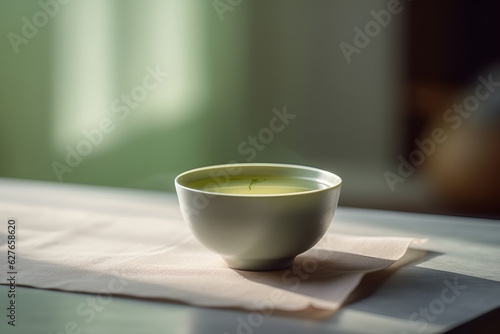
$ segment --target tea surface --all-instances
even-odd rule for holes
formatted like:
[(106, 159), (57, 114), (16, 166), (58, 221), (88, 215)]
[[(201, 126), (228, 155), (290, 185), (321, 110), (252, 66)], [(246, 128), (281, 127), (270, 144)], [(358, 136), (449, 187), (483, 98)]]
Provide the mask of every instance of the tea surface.
[(189, 186), (195, 189), (218, 193), (231, 194), (247, 194), (251, 195), (264, 194), (281, 194), (302, 192), (327, 188), (325, 184), (313, 180), (296, 178), (276, 177), (268, 177), (256, 176), (254, 177), (246, 176), (244, 177), (234, 177), (224, 183), (219, 179), (217, 184), (215, 179), (207, 179), (191, 183)]

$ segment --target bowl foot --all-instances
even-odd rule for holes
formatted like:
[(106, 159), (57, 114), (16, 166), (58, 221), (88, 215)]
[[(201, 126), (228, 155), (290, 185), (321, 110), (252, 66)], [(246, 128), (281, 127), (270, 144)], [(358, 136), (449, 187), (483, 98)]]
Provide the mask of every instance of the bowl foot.
[(254, 259), (234, 258), (224, 257), (225, 262), (227, 263), (230, 268), (239, 270), (254, 271), (265, 271), (278, 270), (285, 269), (292, 266), (294, 261), (295, 257), (291, 257), (278, 259)]

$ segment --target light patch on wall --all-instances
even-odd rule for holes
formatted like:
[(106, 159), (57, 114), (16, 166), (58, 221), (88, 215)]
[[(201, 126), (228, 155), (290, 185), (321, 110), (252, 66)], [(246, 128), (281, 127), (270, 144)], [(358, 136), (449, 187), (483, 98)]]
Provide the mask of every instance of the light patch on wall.
[[(86, 0), (72, 2), (58, 17), (53, 27), (54, 45), (53, 80), (54, 84), (52, 145), (59, 154), (65, 153), (65, 145), (72, 145), (83, 139), (82, 130), (98, 127), (100, 121), (107, 116), (113, 120), (116, 130), (99, 147), (99, 152), (103, 153), (122, 142), (123, 137), (148, 132), (153, 127), (169, 128), (180, 124), (202, 110), (208, 94), (204, 44), (202, 39), (204, 7), (196, 1), (150, 0), (133, 2)], [(141, 85), (148, 69), (158, 68), (170, 74), (139, 103), (125, 120), (120, 120), (111, 108), (112, 102), (124, 94), (130, 95), (135, 86)]]
[(86, 0), (84, 1), (75, 1), (61, 9), (59, 14), (54, 20), (51, 31), (53, 38), (53, 62), (52, 66), (54, 91), (53, 100), (53, 117), (52, 144), (55, 150), (63, 152), (66, 145), (73, 145), (82, 138), (82, 130), (96, 128), (101, 120), (109, 111), (109, 107), (113, 94), (113, 60), (114, 54), (113, 39), (113, 7), (110, 1)]
[(158, 87), (151, 91), (135, 112), (141, 115), (133, 119), (136, 132), (144, 126), (153, 126), (170, 127), (192, 117), (203, 108), (208, 95), (206, 67), (206, 59), (203, 40), (205, 7), (196, 1), (158, 0), (151, 1), (135, 2), (130, 4), (132, 12), (140, 13), (140, 15), (131, 17), (133, 33), (128, 38), (126, 51), (127, 67), (134, 69), (134, 75), (126, 76), (127, 87), (121, 86), (126, 91), (141, 80), (144, 73), (144, 66), (159, 67), (170, 75)]

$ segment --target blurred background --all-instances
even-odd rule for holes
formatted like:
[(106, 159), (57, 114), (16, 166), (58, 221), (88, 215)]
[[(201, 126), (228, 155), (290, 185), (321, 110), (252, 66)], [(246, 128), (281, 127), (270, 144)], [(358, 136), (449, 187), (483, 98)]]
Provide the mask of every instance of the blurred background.
[(309, 165), (338, 173), (344, 180), (340, 205), (359, 207), (468, 216), (500, 218), (500, 22), (498, 18), (500, 3), (485, 0), (441, 1), (340, 1), (137, 0), (0, 0), (0, 177), (168, 191), (174, 191), (173, 178), (182, 171), (207, 165), (234, 162), (276, 162)]

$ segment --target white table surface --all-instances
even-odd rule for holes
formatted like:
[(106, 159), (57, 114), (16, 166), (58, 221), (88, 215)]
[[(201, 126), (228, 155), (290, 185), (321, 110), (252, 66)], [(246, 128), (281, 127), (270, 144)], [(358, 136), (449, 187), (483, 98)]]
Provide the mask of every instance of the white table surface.
[[(445, 331), (500, 306), (500, 221), (358, 209), (340, 207), (335, 215), (330, 232), (365, 235), (406, 236), (429, 239), (427, 243), (412, 247), (428, 251), (422, 259), (408, 265), (387, 278), (371, 295), (347, 305), (333, 315), (321, 321), (300, 319), (274, 315), (265, 319), (261, 326), (251, 327), (251, 333), (433, 333)], [(0, 333), (66, 333), (65, 325), (72, 320), (79, 325), (77, 333), (238, 333), (238, 319), (246, 320), (250, 313), (236, 310), (219, 310), (172, 303), (156, 302), (114, 297), (96, 316), (91, 322), (86, 323), (75, 311), (90, 295), (19, 287), (17, 297), (17, 327), (8, 326), (3, 310), (0, 319)], [(118, 212), (147, 216), (160, 217), (173, 210), (178, 210), (175, 194), (156, 192), (0, 178), (0, 205), (11, 203), (33, 204), (54, 207), (67, 207), (100, 212)], [(0, 309), (5, 310), (7, 306), (7, 285), (0, 287)], [(16, 217), (18, 221), (19, 239), (18, 250), (22, 253), (22, 217)], [(453, 295), (442, 291), (455, 282), (461, 286)], [(8, 222), (1, 221), (0, 234), (4, 241)], [(21, 271), (23, 263), (18, 264)]]

